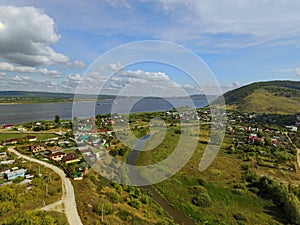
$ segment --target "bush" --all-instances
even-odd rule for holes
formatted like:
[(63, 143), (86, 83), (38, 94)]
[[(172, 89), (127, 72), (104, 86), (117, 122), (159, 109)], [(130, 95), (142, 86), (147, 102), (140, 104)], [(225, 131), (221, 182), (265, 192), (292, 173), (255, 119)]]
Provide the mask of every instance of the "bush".
[(138, 209), (140, 209), (142, 205), (142, 203), (137, 199), (130, 199), (128, 203), (131, 207)]
[(100, 203), (96, 203), (94, 207), (94, 212), (95, 212), (100, 215), (102, 214), (102, 206), (103, 208), (103, 214), (105, 215), (109, 215), (113, 213), (113, 207), (111, 203), (105, 203), (107, 204)]
[(202, 193), (197, 196), (194, 196), (192, 199), (192, 204), (194, 204), (196, 206), (205, 208), (210, 207), (212, 203), (211, 199), (209, 195), (205, 193)]
[(191, 186), (193, 187), (189, 187), (189, 193), (194, 195), (198, 195), (202, 193), (206, 193), (207, 195), (207, 189), (205, 187), (201, 186)]
[(118, 216), (121, 220), (129, 222), (130, 220), (131, 222), (132, 217), (130, 213), (128, 211), (122, 210), (118, 213), (117, 214)]
[(197, 180), (199, 185), (204, 186), (206, 185), (206, 180), (204, 178), (200, 178)]
[(247, 218), (242, 214), (241, 213), (237, 213), (232, 216), (238, 221), (241, 221), (246, 223), (247, 222)]

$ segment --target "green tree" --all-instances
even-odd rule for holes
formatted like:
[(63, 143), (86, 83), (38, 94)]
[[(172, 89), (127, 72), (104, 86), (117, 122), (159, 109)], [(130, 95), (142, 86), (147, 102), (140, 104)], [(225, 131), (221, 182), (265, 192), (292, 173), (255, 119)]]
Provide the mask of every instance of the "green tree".
[(59, 123), (60, 119), (60, 116), (59, 115), (55, 115), (55, 117), (54, 121), (56, 124)]

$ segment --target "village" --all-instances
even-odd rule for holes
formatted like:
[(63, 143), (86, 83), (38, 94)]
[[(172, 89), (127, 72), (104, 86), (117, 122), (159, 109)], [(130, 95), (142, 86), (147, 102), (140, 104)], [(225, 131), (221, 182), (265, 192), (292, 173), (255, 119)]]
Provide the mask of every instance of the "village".
[[(14, 165), (15, 160), (8, 157), (6, 152), (7, 147), (13, 147), (21, 153), (42, 160), (53, 163), (63, 169), (68, 176), (75, 180), (82, 180), (94, 163), (104, 158), (107, 151), (113, 149), (110, 155), (115, 155), (112, 143), (115, 138), (113, 127), (115, 123), (126, 123), (126, 118), (121, 115), (113, 115), (107, 114), (88, 119), (74, 120), (75, 126), (73, 134), (72, 125), (67, 121), (61, 121), (60, 123), (38, 122), (22, 125), (7, 124), (2, 127), (2, 131), (6, 134), (11, 134), (14, 138), (3, 139), (1, 143), (3, 149), (0, 153), (0, 185), (10, 184), (15, 178), (22, 177), (22, 182), (29, 182), (34, 175), (27, 172), (27, 168), (19, 168)], [(250, 114), (245, 114), (232, 111), (227, 113), (227, 124), (226, 133), (232, 137), (233, 143), (227, 152), (234, 153), (239, 149), (245, 151), (248, 158), (252, 156), (256, 151), (260, 158), (260, 165), (274, 166), (275, 163), (270, 160), (270, 156), (278, 149), (276, 158), (282, 158), (282, 163), (287, 163), (292, 156), (296, 154), (292, 149), (288, 134), (298, 133), (297, 127), (300, 123), (300, 115), (296, 116), (295, 121), (288, 120), (287, 124), (281, 121), (279, 122), (279, 126), (274, 126), (275, 120), (270, 115)], [(204, 124), (210, 124), (212, 120), (209, 107), (204, 109), (192, 110), (189, 109), (178, 112), (174, 109), (159, 113), (170, 125), (180, 122), (197, 121)], [(131, 126), (136, 128), (144, 126), (151, 120), (144, 115), (140, 118), (138, 117), (128, 122)], [(295, 171), (295, 166), (287, 164), (281, 168), (286, 170)], [(249, 150), (249, 146), (252, 146), (252, 150)], [(265, 124), (261, 122), (265, 120)]]
[[(30, 127), (22, 125), (6, 124), (0, 130), (2, 133), (2, 138), (0, 148), (0, 185), (8, 185), (18, 178), (20, 184), (31, 183), (31, 179), (36, 175), (28, 173), (28, 168), (16, 166), (15, 157), (11, 157), (7, 149), (12, 148), (25, 155), (44, 161), (51, 163), (63, 169), (67, 176), (75, 180), (82, 180), (85, 174), (87, 174), (92, 164), (104, 154), (106, 149), (110, 146), (109, 142), (112, 137), (112, 131), (108, 129), (98, 129), (99, 133), (95, 133), (96, 130), (91, 129), (87, 121), (80, 121), (79, 127), (80, 135), (75, 139), (72, 130), (69, 129), (68, 122), (61, 122), (57, 130), (58, 126), (49, 126), (49, 122), (36, 122)], [(45, 131), (44, 127), (49, 127)], [(12, 138), (4, 138), (6, 137), (14, 137)], [(94, 150), (98, 148), (98, 152)]]

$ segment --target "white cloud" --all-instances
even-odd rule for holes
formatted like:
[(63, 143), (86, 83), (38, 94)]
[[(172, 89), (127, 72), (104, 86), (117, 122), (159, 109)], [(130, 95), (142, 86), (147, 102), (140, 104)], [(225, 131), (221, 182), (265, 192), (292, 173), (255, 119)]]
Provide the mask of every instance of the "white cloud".
[(84, 62), (77, 60), (76, 60), (73, 62), (68, 63), (69, 68), (70, 67), (73, 67), (78, 69), (82, 69), (86, 68), (86, 64)]
[(225, 85), (221, 85), (221, 88), (224, 93), (231, 90), (241, 87), (241, 86), (240, 82), (236, 81), (234, 82), (233, 82), (229, 84)]
[(131, 5), (125, 0), (106, 0), (107, 3), (111, 6), (115, 8), (118, 7), (123, 7), (123, 6), (129, 9), (130, 7), (131, 9)]
[(296, 71), (296, 75), (300, 76), (300, 68), (297, 68)]
[(64, 64), (69, 62), (68, 56), (54, 51), (50, 46), (55, 43), (60, 39), (60, 35), (56, 33), (55, 23), (54, 20), (47, 15), (41, 10), (31, 7), (0, 6), (0, 20), (1, 24), (0, 35), (0, 57), (15, 63), (26, 66), (31, 66), (50, 65), (58, 63)]
[(122, 73), (120, 73), (129, 77), (129, 78), (132, 77), (143, 80), (152, 81), (169, 81), (170, 79), (166, 73), (164, 72), (150, 72), (142, 70), (137, 70), (131, 71), (133, 70), (127, 70)]
[(62, 73), (58, 71), (54, 70), (49, 70), (46, 68), (39, 68), (38, 72), (39, 71), (42, 75), (50, 76), (55, 78), (59, 78), (62, 77)]
[(79, 74), (71, 74), (67, 77), (70, 79), (74, 81), (79, 82), (81, 79), (81, 75)]
[(174, 23), (163, 31), (160, 30), (156, 35), (158, 37), (176, 41), (194, 41), (200, 45), (204, 46), (208, 44), (222, 48), (235, 47), (239, 48), (282, 38), (293, 38), (300, 34), (300, 18), (299, 14), (300, 2), (289, 0), (284, 1), (278, 0), (269, 0), (261, 1), (245, 0), (241, 1), (231, 0), (218, 1), (218, 0), (201, 1), (197, 0), (154, 0), (151, 2), (160, 2), (165, 13)]
[(6, 71), (8, 72), (12, 72), (29, 73), (39, 73), (43, 75), (50, 76), (55, 78), (59, 78), (62, 77), (62, 73), (58, 71), (54, 70), (49, 70), (46, 68), (39, 68), (23, 66), (16, 66), (10, 63), (4, 62), (0, 62), (0, 70)]
[(115, 64), (110, 64), (109, 63), (108, 68), (113, 71), (118, 71), (123, 69), (125, 67), (119, 62)]
[(0, 78), (2, 78), (6, 77), (6, 73), (4, 72), (0, 72)]
[(17, 76), (13, 76), (11, 79), (11, 80), (16, 81), (27, 81), (31, 80), (31, 78), (27, 76), (23, 76), (15, 75)]

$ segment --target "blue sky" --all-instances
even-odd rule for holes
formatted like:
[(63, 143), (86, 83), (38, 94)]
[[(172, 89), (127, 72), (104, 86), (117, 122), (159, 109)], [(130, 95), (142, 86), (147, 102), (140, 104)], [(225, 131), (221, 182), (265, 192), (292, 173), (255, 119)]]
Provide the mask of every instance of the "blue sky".
[[(0, 90), (26, 90), (64, 92), (74, 92), (87, 68), (102, 54), (120, 45), (136, 41), (151, 40), (169, 41), (191, 50), (207, 64), (219, 82), (223, 92), (252, 82), (278, 79), (285, 80), (300, 80), (300, 16), (299, 12), (300, 2), (295, 0), (279, 0), (253, 1), (226, 0), (222, 1), (176, 0), (94, 0), (82, 1), (78, 0), (70, 1), (63, 0), (41, 1), (19, 0), (0, 0)], [(126, 68), (121, 63), (117, 69), (122, 69), (122, 80), (114, 79), (111, 90), (125, 87), (120, 84), (132, 80), (141, 82), (162, 76), (160, 82), (171, 80), (189, 92), (194, 93), (198, 90), (188, 77), (176, 69), (169, 67), (151, 63), (139, 64)], [(112, 59), (111, 64), (116, 66), (119, 62)], [(99, 74), (99, 82), (103, 82), (103, 74)], [(163, 88), (166, 83), (161, 83)]]

